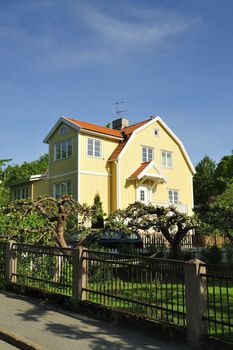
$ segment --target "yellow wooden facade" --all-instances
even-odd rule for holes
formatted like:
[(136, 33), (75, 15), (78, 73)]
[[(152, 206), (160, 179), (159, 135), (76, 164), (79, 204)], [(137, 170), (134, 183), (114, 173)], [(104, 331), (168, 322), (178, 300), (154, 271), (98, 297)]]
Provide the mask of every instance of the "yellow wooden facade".
[[(49, 144), (49, 165), (47, 177), (35, 182), (39, 188), (30, 189), (30, 195), (34, 200), (36, 196), (47, 194), (56, 196), (69, 190), (73, 197), (81, 203), (92, 205), (96, 194), (100, 195), (104, 210), (107, 214), (119, 208), (124, 208), (129, 204), (139, 200), (160, 205), (169, 205), (171, 198), (173, 198), (178, 209), (191, 215), (193, 206), (193, 197), (192, 178), (195, 171), (182, 143), (159, 117), (149, 119), (141, 126), (135, 127), (124, 147), (116, 154), (115, 158), (111, 156), (119, 145), (123, 143), (126, 136), (123, 132), (119, 131), (119, 135), (110, 131), (107, 135), (103, 129), (86, 127), (81, 124), (73, 122), (62, 116), (43, 141)], [(153, 159), (149, 158), (147, 163), (143, 162), (142, 154), (145, 149), (153, 155)], [(168, 156), (169, 165), (164, 167), (163, 161)], [(138, 174), (134, 172), (142, 165), (143, 170)], [(97, 154), (89, 155), (96, 146)]]

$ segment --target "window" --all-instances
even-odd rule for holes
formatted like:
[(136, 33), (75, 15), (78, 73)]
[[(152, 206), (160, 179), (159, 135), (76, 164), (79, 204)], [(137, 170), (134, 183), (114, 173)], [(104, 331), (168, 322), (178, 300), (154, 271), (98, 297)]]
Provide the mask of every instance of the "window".
[(178, 204), (179, 202), (179, 192), (176, 190), (171, 189), (169, 190), (168, 191), (168, 195), (169, 203), (172, 204)]
[(145, 201), (145, 190), (140, 190), (140, 201), (143, 202)]
[(66, 126), (62, 126), (59, 131), (59, 136), (62, 136), (67, 134), (68, 132), (68, 128)]
[(29, 198), (29, 188), (27, 187), (20, 187), (22, 188), (15, 189), (14, 192), (14, 200), (25, 199)]
[(72, 194), (71, 183), (71, 181), (66, 181), (68, 182), (59, 183), (55, 184), (54, 187), (54, 197), (57, 199), (62, 197), (62, 195), (69, 194), (69, 195)]
[(154, 129), (154, 135), (158, 137), (159, 135), (159, 129)]
[(153, 150), (154, 152), (153, 148), (146, 147), (142, 147), (142, 162), (149, 162), (153, 160)]
[(95, 157), (101, 157), (102, 153), (101, 147), (102, 149), (102, 144), (101, 140), (91, 139), (93, 138), (88, 138), (87, 151), (88, 156)]
[(72, 156), (72, 141), (71, 139), (67, 139), (67, 140), (62, 141), (55, 144), (55, 152), (54, 150), (55, 156), (55, 160), (58, 160), (67, 158), (71, 156)]
[(162, 166), (168, 168), (172, 168), (172, 153), (167, 151), (162, 151)]

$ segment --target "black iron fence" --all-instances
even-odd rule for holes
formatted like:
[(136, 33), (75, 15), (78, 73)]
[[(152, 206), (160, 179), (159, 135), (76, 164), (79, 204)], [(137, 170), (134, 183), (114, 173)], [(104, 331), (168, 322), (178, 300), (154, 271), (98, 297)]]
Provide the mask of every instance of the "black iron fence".
[[(95, 251), (84, 249), (75, 250), (71, 249), (62, 249), (54, 247), (25, 245), (11, 242), (0, 242), (0, 285), (8, 283), (39, 289), (49, 293), (55, 293), (71, 297), (77, 305), (81, 300), (87, 300), (92, 303), (99, 304), (128, 313), (154, 320), (166, 322), (187, 328), (187, 334), (194, 333), (197, 340), (200, 335), (206, 334), (225, 339), (233, 343), (233, 265), (206, 265), (197, 260), (186, 262), (161, 259), (154, 259), (137, 255), (120, 254)], [(207, 330), (200, 325), (207, 325)], [(203, 308), (203, 314), (199, 313)]]
[(12, 247), (12, 255), (15, 266), (11, 275), (11, 281), (16, 284), (40, 289), (49, 292), (72, 296), (72, 273), (73, 257), (71, 249), (63, 249), (54, 247), (36, 246), (15, 243)]
[(153, 259), (127, 255), (115, 254), (92, 251), (84, 251), (83, 258), (87, 275), (86, 284), (83, 289), (87, 294), (87, 299), (92, 302), (98, 303), (113, 308), (135, 314), (144, 316), (151, 319), (166, 321), (181, 326), (185, 326), (185, 294), (184, 271), (184, 262), (161, 259)]
[(201, 274), (202, 278), (206, 278), (207, 286), (207, 315), (203, 318), (207, 323), (208, 329), (208, 333), (213, 336), (233, 341), (233, 265), (225, 265), (206, 265), (206, 274)]

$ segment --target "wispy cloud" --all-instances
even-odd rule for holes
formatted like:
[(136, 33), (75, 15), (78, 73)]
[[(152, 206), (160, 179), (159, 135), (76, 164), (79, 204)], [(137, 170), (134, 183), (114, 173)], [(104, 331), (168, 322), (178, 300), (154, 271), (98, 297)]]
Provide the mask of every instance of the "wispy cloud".
[[(14, 13), (15, 18), (14, 22), (7, 22), (7, 13), (4, 13), (4, 22), (0, 27), (0, 43), (1, 51), (10, 55), (17, 54), (21, 60), (26, 61), (29, 57), (32, 64), (38, 64), (49, 65), (55, 68), (59, 68), (87, 64), (105, 62), (109, 62), (120, 57), (130, 55), (132, 52), (140, 54), (143, 50), (154, 50), (160, 45), (166, 42), (169, 37), (173, 37), (187, 30), (192, 26), (195, 19), (189, 18), (185, 18), (178, 14), (173, 12), (150, 10), (142, 6), (135, 7), (126, 7), (120, 12), (116, 14), (109, 10), (108, 12), (102, 10), (98, 7), (88, 5), (82, 1), (76, 1), (58, 6), (56, 1), (48, 0), (42, 2), (43, 6), (33, 1), (31, 7), (27, 8), (27, 16), (31, 13), (32, 16), (39, 16), (39, 20), (35, 21), (35, 30), (30, 31), (30, 29), (22, 24), (20, 17), (24, 14), (19, 12), (18, 19), (16, 14)], [(25, 7), (21, 7), (21, 12), (25, 11)], [(48, 7), (46, 13), (46, 2)]]

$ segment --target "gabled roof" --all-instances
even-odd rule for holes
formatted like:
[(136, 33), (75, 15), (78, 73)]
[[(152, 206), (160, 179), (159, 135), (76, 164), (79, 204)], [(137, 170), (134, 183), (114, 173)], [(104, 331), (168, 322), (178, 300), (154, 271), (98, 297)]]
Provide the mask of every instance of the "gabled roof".
[(78, 126), (82, 129), (99, 133), (117, 137), (122, 138), (122, 135), (120, 131), (111, 128), (105, 127), (90, 123), (81, 121), (66, 117), (65, 119)]
[(130, 179), (134, 179), (138, 177), (142, 172), (150, 163), (151, 162), (145, 162), (141, 164), (134, 172), (129, 178)]
[(66, 117), (61, 117), (47, 135), (44, 140), (45, 143), (48, 143), (51, 137), (55, 131), (59, 126), (62, 123), (75, 129), (79, 131), (90, 132), (90, 133), (104, 135), (104, 136), (121, 140), (123, 139), (121, 132), (117, 130), (110, 128), (101, 126), (94, 124), (81, 121), (72, 118)]
[(167, 181), (164, 175), (163, 175), (158, 167), (154, 161), (149, 161), (151, 162), (147, 162), (141, 163), (141, 164), (131, 175), (128, 179), (129, 180), (141, 180), (142, 178), (147, 179), (149, 179), (158, 183), (162, 183), (167, 182)]
[(116, 160), (119, 155), (125, 146), (133, 132), (137, 129), (145, 124), (152, 119), (148, 119), (143, 121), (129, 126), (122, 129), (121, 128), (121, 133), (123, 134), (125, 138), (115, 149), (111, 155), (108, 160), (111, 161), (112, 161)]

